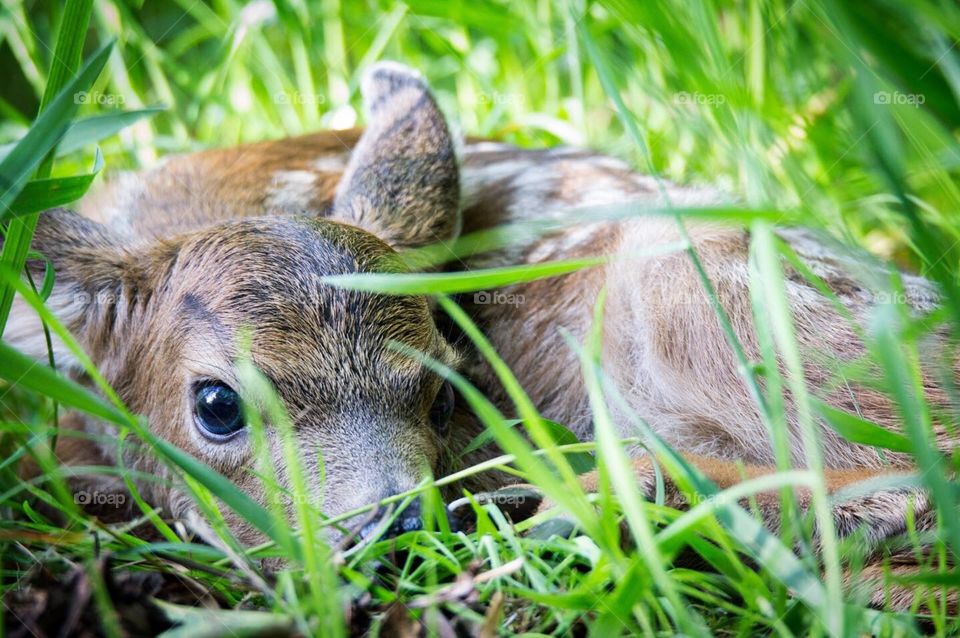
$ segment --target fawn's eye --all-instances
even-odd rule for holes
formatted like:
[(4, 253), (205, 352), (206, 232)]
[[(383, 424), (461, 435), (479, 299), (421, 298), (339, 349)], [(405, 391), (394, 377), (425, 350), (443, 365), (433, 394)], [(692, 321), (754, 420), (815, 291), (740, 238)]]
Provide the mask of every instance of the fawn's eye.
[(223, 383), (215, 382), (205, 382), (195, 387), (194, 413), (196, 422), (204, 435), (216, 441), (225, 441), (244, 428), (244, 424), (239, 395), (231, 388)]
[(454, 408), (455, 402), (454, 391), (452, 386), (449, 381), (444, 381), (436, 398), (430, 410), (429, 416), (432, 424), (441, 435), (446, 433)]

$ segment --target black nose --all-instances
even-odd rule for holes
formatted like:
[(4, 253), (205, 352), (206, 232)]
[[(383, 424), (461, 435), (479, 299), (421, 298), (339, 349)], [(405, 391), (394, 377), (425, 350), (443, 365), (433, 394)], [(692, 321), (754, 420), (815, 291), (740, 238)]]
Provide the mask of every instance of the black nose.
[[(393, 521), (386, 531), (382, 534), (381, 539), (392, 538), (404, 533), (419, 530), (423, 527), (419, 498), (409, 504)], [(394, 515), (388, 508), (384, 513), (365, 525), (360, 531), (361, 538), (366, 539), (380, 529), (384, 517)]]

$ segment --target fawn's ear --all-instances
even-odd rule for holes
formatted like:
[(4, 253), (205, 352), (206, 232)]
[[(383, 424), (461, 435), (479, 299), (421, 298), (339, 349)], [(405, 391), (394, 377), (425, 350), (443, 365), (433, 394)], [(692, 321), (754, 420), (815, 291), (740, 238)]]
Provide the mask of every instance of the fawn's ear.
[[(128, 304), (130, 296), (130, 275), (139, 269), (126, 250), (120, 237), (104, 226), (70, 211), (56, 208), (41, 215), (31, 247), (51, 262), (55, 273), (55, 283), (46, 305), (96, 361), (99, 350), (110, 346), (97, 336), (116, 327), (117, 315), (122, 313), (121, 307)], [(47, 356), (47, 346), (40, 318), (18, 294), (2, 336), (3, 340), (27, 355), (44, 360)], [(75, 358), (60, 340), (51, 334), (57, 366), (64, 370), (77, 366)], [(28, 268), (37, 289), (41, 288), (46, 262), (38, 259), (28, 261)]]
[(459, 176), (453, 142), (445, 120), (423, 80), (415, 71), (396, 63), (382, 62), (373, 66), (366, 74), (362, 83), (363, 98), (369, 114), (369, 125), (354, 149), (334, 199), (334, 216), (371, 232), (398, 249), (416, 247), (455, 238), (460, 231)]

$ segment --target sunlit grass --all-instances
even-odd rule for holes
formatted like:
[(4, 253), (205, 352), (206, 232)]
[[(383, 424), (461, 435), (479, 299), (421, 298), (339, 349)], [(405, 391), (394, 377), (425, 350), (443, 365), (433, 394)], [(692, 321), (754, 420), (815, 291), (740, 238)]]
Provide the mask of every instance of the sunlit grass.
[[(929, 489), (942, 521), (929, 561), (913, 579), (944, 591), (960, 587), (951, 557), (960, 547), (954, 463), (932, 445), (934, 407), (924, 402), (918, 345), (938, 320), (955, 333), (960, 321), (957, 280), (960, 58), (960, 8), (948, 3), (884, 1), (864, 11), (831, 2), (488, 2), (426, 0), (407, 4), (267, 2), (68, 2), (60, 6), (4, 0), (0, 14), (0, 60), (11, 72), (0, 92), (0, 219), (5, 225), (0, 281), (0, 327), (15, 293), (23, 296), (80, 361), (92, 383), (82, 386), (0, 344), (0, 448), (0, 541), (6, 597), (37, 581), (40, 564), (61, 583), (78, 570), (85, 574), (106, 635), (118, 635), (123, 620), (108, 574), (163, 574), (222, 607), (216, 615), (192, 608), (176, 597), (164, 614), (184, 635), (296, 630), (305, 635), (396, 634), (417, 624), (428, 633), (635, 634), (911, 634), (921, 627), (946, 636), (960, 630), (957, 620), (936, 596), (920, 595), (911, 615), (869, 608), (841, 583), (842, 557), (856, 565), (862, 550), (832, 534), (815, 426), (820, 418), (851, 440), (913, 455), (922, 471), (908, 479)], [(423, 363), (453, 382), (503, 455), (389, 499), (399, 505), (420, 494), (429, 503), (427, 529), (346, 552), (317, 538), (358, 511), (327, 520), (309, 501), (287, 414), (253, 366), (243, 367), (244, 384), (265, 408), (245, 415), (261, 449), (267, 422), (281, 435), (292, 488), (285, 493), (263, 455), (257, 469), (269, 498), (260, 505), (212, 470), (150, 432), (122, 402), (43, 303), (51, 282), (20, 279), (37, 212), (77, 198), (103, 172), (143, 166), (168, 153), (362, 124), (357, 79), (369, 63), (382, 58), (399, 60), (424, 72), (447, 116), (461, 132), (531, 146), (578, 144), (609, 151), (662, 180), (719, 186), (740, 204), (714, 209), (611, 207), (570, 212), (568, 222), (649, 215), (739, 223), (751, 229), (751, 289), (762, 361), (750, 361), (737, 341), (695, 251), (686, 241), (666, 248), (689, 252), (774, 442), (780, 472), (721, 492), (636, 419), (636, 438), (657, 455), (661, 472), (703, 500), (686, 513), (645, 501), (629, 474), (610, 414), (630, 414), (618, 390), (599, 365), (600, 309), (587, 343), (568, 342), (580, 359), (594, 414), (597, 442), (555, 445), (563, 426), (546, 422), (481, 331), (448, 295), (555, 276), (604, 263), (610, 255), (500, 270), (332, 278), (330, 284), (401, 294), (428, 294), (490, 362), (514, 407), (506, 416), (457, 372), (426, 358)], [(875, 424), (823, 405), (803, 383), (802, 360), (783, 289), (786, 267), (828, 292), (772, 230), (777, 223), (813, 226), (939, 282), (947, 309), (934, 319), (911, 317), (902, 303), (879, 304), (865, 335), (870, 356), (904, 423), (903, 434), (880, 432)], [(82, 513), (49, 446), (60, 436), (79, 436), (53, 428), (58, 405), (87, 412), (119, 427), (119, 446), (142, 440), (185, 485), (210, 522), (209, 535), (184, 541), (181, 528), (140, 497), (136, 486), (162, 479), (115, 468), (81, 468), (90, 474), (122, 474), (135, 500), (135, 522), (104, 523)], [(475, 504), (476, 533), (453, 533), (442, 518), (439, 491), (459, 479), (500, 467), (535, 485), (559, 507), (515, 527), (494, 506)], [(770, 534), (740, 502), (769, 489), (781, 490), (785, 507), (781, 535)], [(797, 400), (809, 468), (792, 468), (785, 446), (785, 395)], [(461, 238), (455, 253), (471, 255), (547, 229), (534, 224)], [(236, 512), (267, 539), (259, 548), (243, 548), (221, 521), (224, 507)], [(793, 492), (810, 488), (823, 551), (810, 552), (810, 522), (797, 515)], [(600, 472), (600, 494), (588, 495), (578, 485), (576, 457), (586, 452)], [(885, 273), (875, 282), (890, 300), (903, 299), (895, 276)], [(539, 533), (563, 518), (577, 525), (571, 539)], [(27, 457), (41, 469), (39, 478), (25, 482), (14, 470)], [(450, 257), (427, 248), (410, 263), (439, 264)], [(281, 556), (290, 561), (279, 573), (262, 567), (258, 559)]]

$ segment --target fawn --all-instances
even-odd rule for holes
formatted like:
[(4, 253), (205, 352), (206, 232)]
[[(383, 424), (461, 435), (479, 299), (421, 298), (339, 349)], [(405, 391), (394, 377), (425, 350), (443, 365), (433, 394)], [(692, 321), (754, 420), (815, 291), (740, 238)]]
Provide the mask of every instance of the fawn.
[[(508, 414), (512, 408), (493, 372), (476, 353), (449, 344), (426, 298), (354, 292), (326, 285), (323, 276), (381, 270), (397, 252), (450, 241), (459, 235), (516, 222), (554, 219), (570, 208), (627, 202), (658, 206), (664, 196), (654, 181), (612, 158), (579, 149), (525, 150), (487, 141), (469, 141), (459, 150), (423, 79), (399, 64), (379, 63), (365, 77), (362, 90), (370, 121), (365, 131), (336, 131), (169, 158), (158, 167), (116, 179), (80, 203), (78, 213), (53, 209), (42, 216), (33, 245), (53, 262), (58, 277), (48, 305), (71, 330), (131, 410), (146, 416), (153, 431), (221, 472), (262, 500), (263, 486), (251, 472), (252, 449), (241, 412), (235, 366), (241, 333), (249, 331), (252, 362), (270, 379), (292, 420), (310, 477), (324, 473), (325, 486), (312, 485), (324, 512), (333, 516), (415, 487), (428, 472), (448, 472), (446, 449), (456, 449), (481, 429), (471, 412), (455, 401), (449, 384), (389, 344), (398, 341), (460, 371)], [(515, 285), (509, 291), (525, 304), (464, 303), (544, 416), (564, 424), (583, 440), (592, 437), (591, 412), (578, 362), (558, 328), (581, 340), (590, 329), (597, 295), (607, 289), (602, 364), (633, 410), (721, 488), (737, 483), (743, 476), (772, 471), (772, 443), (737, 368), (736, 360), (687, 254), (677, 252), (619, 260), (559, 277)], [(671, 218), (635, 217), (570, 225), (455, 264), (466, 269), (620, 253), (669, 245), (681, 238)], [(698, 222), (689, 226), (691, 240), (749, 358), (760, 358), (749, 295), (748, 234), (740, 228)], [(922, 489), (889, 489), (834, 506), (837, 529), (844, 535), (864, 526), (876, 541), (905, 530), (908, 509), (921, 529), (933, 529), (935, 516)], [(812, 285), (792, 276), (787, 282), (799, 343), (843, 361), (859, 356), (865, 347), (851, 326)], [(831, 491), (882, 473), (911, 469), (906, 456), (888, 454), (886, 467), (872, 448), (851, 443), (824, 426), (819, 433)], [(864, 318), (872, 300), (841, 260), (803, 231), (780, 234), (858, 319)], [(806, 380), (828, 403), (892, 428), (898, 423), (892, 403), (868, 387), (827, 388), (830, 362), (806, 366)], [(39, 319), (19, 300), (2, 338), (41, 360), (47, 353)], [(66, 464), (116, 463), (116, 449), (62, 436), (57, 453)], [(147, 484), (143, 492), (172, 517), (186, 516), (192, 506), (178, 490)], [(904, 275), (909, 302), (920, 311), (936, 308), (939, 293), (927, 280)], [(716, 192), (666, 185), (666, 193), (676, 206), (722, 202)], [(653, 460), (639, 453), (633, 460), (639, 483), (653, 496)], [(166, 477), (165, 469), (151, 457), (130, 452), (126, 466)], [(779, 496), (765, 493), (757, 499), (766, 524), (777, 527)], [(86, 417), (68, 415), (63, 426), (103, 434), (111, 429)], [(789, 408), (792, 461), (801, 466), (806, 458)], [(419, 526), (415, 506), (398, 518), (393, 533)], [(77, 367), (61, 344), (55, 344), (56, 360), (66, 369)], [(668, 482), (667, 504), (684, 508), (685, 497)], [(259, 533), (231, 520), (240, 539), (253, 543)], [(931, 399), (947, 404), (945, 392), (931, 379), (926, 383)], [(269, 443), (282, 476), (281, 452), (274, 436)], [(955, 442), (944, 432), (939, 446), (950, 449)]]

